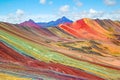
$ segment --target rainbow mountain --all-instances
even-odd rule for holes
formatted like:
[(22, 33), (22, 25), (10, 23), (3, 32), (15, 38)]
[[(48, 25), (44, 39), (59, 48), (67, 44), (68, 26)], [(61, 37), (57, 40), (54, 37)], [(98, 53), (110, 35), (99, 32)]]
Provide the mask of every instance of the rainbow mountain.
[[(55, 80), (120, 80), (120, 21), (114, 21), (107, 19), (102, 20), (98, 19), (93, 19), (85, 18), (72, 22), (74, 21), (68, 20), (62, 21), (60, 20), (66, 17), (64, 17), (55, 21), (51, 21), (53, 22), (51, 26), (46, 26), (47, 24), (46, 22), (45, 26), (37, 23), (32, 20), (26, 21), (22, 23), (18, 24), (12, 24), (4, 22), (0, 22), (0, 64), (0, 76), (1, 80)], [(56, 21), (60, 21), (60, 22), (56, 24)]]

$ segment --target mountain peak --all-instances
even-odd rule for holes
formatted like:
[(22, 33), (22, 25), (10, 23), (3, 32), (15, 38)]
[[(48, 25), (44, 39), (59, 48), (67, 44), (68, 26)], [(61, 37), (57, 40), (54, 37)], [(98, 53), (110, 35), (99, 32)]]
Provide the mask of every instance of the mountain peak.
[(64, 16), (60, 19), (68, 19), (68, 18)]
[(33, 27), (40, 28), (41, 26), (36, 23), (31, 19), (29, 19), (29, 20), (19, 24), (23, 26)]
[(31, 19), (29, 19), (28, 22), (35, 22)]
[(63, 17), (56, 20), (56, 22), (61, 23), (62, 23), (71, 22), (69, 23), (73, 22), (73, 21), (64, 16)]
[[(68, 22), (69, 19), (66, 17), (64, 16), (59, 19), (57, 20), (67, 20)], [(72, 20), (70, 20), (70, 21), (71, 21)]]

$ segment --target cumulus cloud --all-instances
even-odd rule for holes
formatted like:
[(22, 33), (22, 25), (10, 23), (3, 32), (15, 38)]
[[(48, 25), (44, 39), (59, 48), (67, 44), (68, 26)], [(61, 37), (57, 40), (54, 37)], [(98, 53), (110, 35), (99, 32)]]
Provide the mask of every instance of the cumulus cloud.
[(12, 13), (10, 13), (7, 15), (1, 15), (0, 17), (0, 21), (8, 22), (13, 23), (17, 23), (23, 21), (25, 12), (23, 10), (19, 9), (17, 9), (16, 12)]
[(56, 20), (58, 17), (58, 16), (51, 14), (34, 14), (28, 15), (24, 13), (26, 12), (22, 11), (24, 10), (18, 9), (14, 12), (10, 13), (6, 15), (0, 15), (0, 21), (5, 22), (13, 23), (17, 24), (15, 23), (20, 23), (26, 21), (28, 21), (30, 19), (34, 20), (36, 22), (47, 22), (52, 20)]
[(61, 10), (59, 11), (64, 13), (69, 11), (70, 6), (68, 5), (63, 5), (65, 6), (61, 6), (59, 10)]
[(89, 12), (93, 14), (96, 13), (97, 13), (97, 11), (91, 8), (89, 11)]
[(75, 4), (80, 7), (81, 6), (83, 5), (82, 1), (81, 3), (80, 0), (74, 0)]
[(116, 4), (116, 0), (104, 0), (104, 3), (109, 6), (112, 6)]
[(45, 4), (46, 2), (46, 0), (40, 0), (40, 4)]
[(25, 13), (23, 10), (19, 9), (17, 9), (15, 16), (17, 21), (19, 22), (20, 20), (21, 22)]
[(120, 17), (119, 13), (120, 15), (120, 10), (113, 11), (111, 12), (100, 11), (90, 8), (92, 9), (87, 10), (89, 11), (84, 11), (73, 13), (71, 13), (66, 15), (64, 15), (69, 17), (73, 20), (78, 20), (84, 18), (90, 18), (94, 19), (98, 18), (101, 19), (105, 19), (118, 20), (120, 21)]
[(76, 12), (68, 15), (71, 15), (71, 17), (73, 20), (77, 20), (83, 18), (93, 18), (91, 19), (99, 18), (103, 18), (103, 17), (105, 13), (106, 12), (101, 11), (97, 11), (97, 10), (90, 8), (92, 9), (90, 9), (87, 11)]
[[(20, 23), (26, 21), (30, 19), (32, 19), (36, 22), (49, 22), (47, 21), (55, 20), (63, 16), (65, 16), (72, 20), (78, 20), (82, 18), (88, 18), (97, 19), (95, 18), (104, 19), (109, 19), (116, 20), (120, 20), (120, 16), (119, 13), (120, 15), (120, 10), (113, 11), (111, 12), (99, 11), (92, 8), (90, 8), (90, 9), (86, 11), (82, 11), (78, 12), (69, 11), (69, 9), (68, 9), (64, 11), (63, 9), (63, 12), (58, 14), (38, 14), (28, 15), (24, 13), (26, 12), (20, 9), (18, 9), (14, 12), (7, 15), (0, 15), (0, 21), (2, 21), (12, 23)], [(64, 12), (66, 13), (63, 13)]]
[(24, 11), (20, 9), (17, 9), (16, 14), (21, 16), (24, 15)]

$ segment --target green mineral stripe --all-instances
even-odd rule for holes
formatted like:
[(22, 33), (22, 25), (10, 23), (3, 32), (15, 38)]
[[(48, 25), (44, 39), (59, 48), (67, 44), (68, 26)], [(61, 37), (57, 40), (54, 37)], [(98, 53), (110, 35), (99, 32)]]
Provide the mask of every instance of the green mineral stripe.
[(51, 61), (54, 62), (70, 66), (77, 68), (82, 69), (88, 72), (102, 77), (106, 79), (111, 79), (116, 80), (120, 78), (120, 71), (108, 68), (107, 68), (93, 64), (87, 63), (89, 62), (80, 61), (73, 59), (62, 54), (57, 52), (53, 52), (48, 48), (42, 45), (39, 45), (35, 43), (30, 42), (19, 37), (8, 33), (3, 31), (0, 31), (0, 34), (3, 36), (1, 36), (3, 41), (4, 41), (10, 44), (11, 45), (16, 46), (14, 47), (20, 50), (20, 51), (24, 51), (26, 54), (31, 56), (39, 60), (41, 60), (47, 62)]

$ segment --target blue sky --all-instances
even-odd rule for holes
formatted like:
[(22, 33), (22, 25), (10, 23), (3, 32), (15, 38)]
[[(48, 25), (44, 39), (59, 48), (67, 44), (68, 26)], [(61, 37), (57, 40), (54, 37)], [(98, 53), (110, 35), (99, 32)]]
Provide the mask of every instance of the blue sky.
[(65, 16), (75, 21), (76, 20), (87, 17), (88, 18), (94, 18), (107, 19), (120, 20), (120, 0), (0, 0), (0, 21), (8, 22), (13, 23), (19, 23), (27, 20), (32, 19), (37, 22), (47, 22), (53, 20), (55, 20), (60, 17)]

